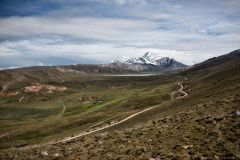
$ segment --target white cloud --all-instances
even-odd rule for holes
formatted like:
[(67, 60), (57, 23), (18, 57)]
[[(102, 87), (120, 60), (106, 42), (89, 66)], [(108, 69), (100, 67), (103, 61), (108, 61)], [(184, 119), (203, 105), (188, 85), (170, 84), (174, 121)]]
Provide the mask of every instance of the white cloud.
[(107, 4), (111, 3), (109, 4), (125, 5), (147, 5), (147, 1), (145, 0), (113, 0), (115, 1), (111, 0), (93, 0), (91, 1), (95, 1), (103, 3), (106, 3), (104, 4), (109, 3)]
[[(138, 57), (149, 51), (164, 56), (168, 56), (187, 64), (191, 64), (205, 60), (211, 57), (227, 53), (231, 51), (239, 48), (240, 40), (240, 20), (239, 5), (238, 1), (232, 0), (231, 2), (223, 1), (219, 3), (215, 0), (210, 2), (205, 0), (201, 1), (178, 1), (170, 0), (164, 1), (148, 0), (91, 0), (93, 4), (101, 5), (95, 13), (94, 6), (63, 6), (61, 10), (52, 11), (47, 14), (40, 17), (35, 16), (13, 17), (0, 18), (0, 51), (0, 67), (8, 65), (26, 66), (25, 64), (31, 65), (42, 64), (50, 64), (62, 63), (66, 59), (70, 64), (82, 62), (87, 63), (103, 63), (107, 63), (114, 59), (120, 59), (122, 55), (133, 57)], [(62, 0), (58, 4), (64, 4), (68, 1)], [(101, 11), (103, 5), (105, 10)], [(59, 14), (64, 15), (59, 18)], [(19, 61), (12, 59), (17, 58)], [(64, 13), (71, 12), (68, 14)]]
[(39, 66), (44, 66), (44, 64), (42, 63), (38, 63)]
[[(158, 27), (158, 23), (150, 21), (142, 20), (129, 20), (123, 19), (101, 18), (75, 18), (57, 19), (33, 17), (11, 17), (9, 18), (0, 19), (1, 28), (0, 37), (5, 38), (3, 37), (9, 36), (22, 38), (23, 37), (33, 36), (37, 36), (41, 34), (58, 35), (63, 35), (78, 38), (95, 40), (108, 41), (120, 41), (126, 38), (131, 38), (133, 34), (137, 36), (136, 32), (138, 32), (153, 29)], [(122, 32), (129, 33), (124, 35), (123, 36)]]
[[(16, 41), (18, 42), (12, 42), (11, 46), (20, 52), (21, 56), (15, 58), (21, 59), (22, 65), (27, 64), (29, 58), (32, 60), (39, 61), (40, 58), (42, 62), (37, 64), (42, 66), (47, 63), (54, 61), (58, 58), (75, 61), (70, 64), (77, 63), (81, 63), (81, 60), (85, 59), (90, 63), (96, 59), (99, 63), (108, 63), (112, 60), (120, 60), (123, 54), (129, 57), (138, 57), (142, 56), (146, 52), (151, 52), (161, 56), (162, 57), (170, 57), (174, 58), (179, 61), (186, 64), (192, 64), (209, 58), (216, 55), (223, 54), (229, 52), (228, 47), (221, 46), (221, 48), (209, 52), (208, 48), (208, 54), (204, 53), (207, 48), (203, 48), (200, 52), (193, 49), (197, 49), (197, 45), (191, 44), (190, 41), (191, 48), (187, 44), (190, 42), (175, 42), (173, 41), (169, 43), (163, 41), (166, 46), (159, 44), (145, 42), (125, 43), (92, 43), (90, 44), (67, 42), (51, 45), (53, 44), (42, 43), (44, 42), (37, 39), (33, 39), (26, 42)], [(176, 47), (171, 47), (170, 45), (174, 45)], [(175, 48), (179, 48), (179, 50), (173, 49)], [(179, 51), (184, 48), (186, 50)], [(170, 50), (166, 48), (173, 48)], [(199, 50), (200, 46), (199, 45), (198, 50)], [(173, 44), (178, 43), (180, 44)], [(56, 65), (56, 63), (53, 64)]]

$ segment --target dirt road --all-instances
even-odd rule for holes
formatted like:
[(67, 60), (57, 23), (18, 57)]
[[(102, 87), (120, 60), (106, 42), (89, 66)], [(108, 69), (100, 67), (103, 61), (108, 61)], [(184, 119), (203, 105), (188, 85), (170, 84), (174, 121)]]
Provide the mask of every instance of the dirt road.
[(177, 84), (181, 86), (180, 90), (179, 88), (179, 92), (180, 92), (184, 94), (184, 96), (179, 97), (182, 98), (188, 95), (187, 93), (183, 91), (183, 87), (184, 88), (182, 84), (183, 84), (183, 80), (182, 82), (180, 82)]
[[(81, 133), (77, 135), (72, 137), (68, 137), (62, 140), (55, 142), (52, 143), (54, 144), (64, 142), (77, 138), (83, 136), (99, 131), (105, 129), (116, 125), (124, 122), (142, 113), (152, 109), (159, 106), (159, 105), (157, 105), (152, 107), (151, 107), (141, 111), (130, 116), (124, 119), (123, 120), (113, 124), (109, 125), (105, 127), (100, 128), (92, 131), (88, 132)], [(165, 102), (161, 104), (160, 105), (162, 105), (168, 102), (169, 101)]]
[[(184, 94), (184, 96), (181, 96), (177, 97), (177, 99), (182, 98), (188, 95), (188, 92), (187, 94), (184, 90), (183, 92), (184, 86), (183, 85), (183, 81), (179, 82), (178, 84), (180, 87), (180, 89), (177, 91), (180, 92)], [(174, 99), (174, 94), (175, 94), (178, 92), (176, 91), (175, 91), (171, 93), (171, 101), (175, 100)], [(182, 77), (186, 80), (189, 80), (185, 77)], [(187, 86), (186, 84), (186, 86), (185, 89)], [(180, 78), (181, 78), (181, 77), (180, 76)]]
[[(126, 121), (138, 115), (154, 108), (169, 102), (170, 101), (167, 101), (163, 103), (162, 104), (151, 107), (143, 110), (134, 114), (133, 114), (130, 116), (116, 123), (108, 125), (104, 127), (94, 130), (90, 131), (91, 132), (86, 132), (86, 131), (74, 136), (65, 138), (65, 139), (57, 141), (58, 142), (52, 142), (49, 144), (54, 144), (68, 141), (76, 138), (90, 134), (107, 128), (117, 125)], [(179, 97), (182, 98), (188, 95), (187, 93), (183, 91), (183, 82), (184, 81), (180, 82), (177, 84), (181, 87), (178, 91), (184, 94), (184, 96)], [(173, 94), (174, 94), (177, 92), (175, 91), (171, 93), (172, 99), (170, 100), (173, 100), (174, 99)], [(64, 105), (60, 100), (59, 98), (59, 102), (63, 104), (64, 108), (65, 111), (65, 107)], [(155, 90), (151, 91), (154, 92), (154, 91)], [(102, 121), (101, 123), (103, 123)], [(63, 112), (64, 114), (64, 111)]]

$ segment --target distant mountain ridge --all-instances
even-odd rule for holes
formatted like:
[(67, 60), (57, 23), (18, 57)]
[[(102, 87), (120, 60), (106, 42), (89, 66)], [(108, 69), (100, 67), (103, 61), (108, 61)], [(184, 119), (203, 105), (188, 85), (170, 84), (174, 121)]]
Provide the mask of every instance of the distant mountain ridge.
[(141, 66), (143, 67), (137, 68), (139, 69), (134, 71), (161, 71), (178, 69), (183, 68), (188, 66), (184, 64), (175, 60), (175, 59), (167, 57), (164, 57), (160, 58), (155, 56), (151, 53), (150, 52), (146, 52), (142, 57), (136, 58), (132, 58), (126, 59), (122, 61), (112, 61), (112, 64), (119, 64), (117, 65), (128, 67), (130, 70), (135, 67), (132, 66)]

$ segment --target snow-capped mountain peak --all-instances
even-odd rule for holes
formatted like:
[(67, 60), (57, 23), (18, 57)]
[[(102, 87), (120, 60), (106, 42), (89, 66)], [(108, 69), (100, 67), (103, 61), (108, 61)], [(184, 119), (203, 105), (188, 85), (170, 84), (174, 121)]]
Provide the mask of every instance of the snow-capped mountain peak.
[(136, 64), (151, 65), (164, 68), (181, 68), (187, 66), (183, 64), (179, 62), (178, 62), (172, 58), (166, 57), (162, 57), (156, 56), (153, 54), (149, 52), (146, 52), (142, 57), (136, 58), (128, 58), (127, 56), (123, 56), (123, 57), (119, 63), (119, 61), (115, 61), (115, 63), (130, 64)]
[(164, 57), (162, 58), (158, 56), (155, 56), (153, 53), (147, 52), (141, 57), (137, 58), (130, 58), (124, 61), (122, 61), (123, 63), (134, 64), (149, 64), (158, 66), (162, 65), (166, 65), (171, 62), (170, 61), (171, 59), (173, 62), (173, 59), (168, 58), (170, 57)]
[(152, 53), (148, 52), (147, 52), (140, 58), (138, 59), (140, 59), (146, 64), (152, 64), (156, 65), (156, 58)]
[(151, 58), (155, 58), (155, 57), (151, 52), (147, 52), (141, 57), (143, 58), (150, 57)]
[(181, 63), (177, 61), (172, 58), (167, 57), (163, 57), (157, 56), (149, 52), (146, 52), (144, 55), (138, 58), (127, 58), (127, 56), (122, 56), (124, 57), (120, 60), (122, 61), (113, 61), (111, 62), (115, 64), (113, 65), (120, 65), (124, 66), (128, 68), (141, 67), (145, 68), (139, 70), (171, 70), (175, 69), (182, 68), (186, 67), (186, 65)]

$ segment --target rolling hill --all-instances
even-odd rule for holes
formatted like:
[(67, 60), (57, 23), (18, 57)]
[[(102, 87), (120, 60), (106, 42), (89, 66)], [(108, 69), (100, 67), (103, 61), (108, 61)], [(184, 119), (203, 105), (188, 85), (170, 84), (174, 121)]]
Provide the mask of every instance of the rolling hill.
[[(44, 95), (43, 91), (37, 94), (24, 93), (18, 97), (29, 97), (24, 104), (19, 102), (7, 103), (6, 99), (0, 99), (1, 107), (10, 117), (2, 116), (1, 120), (4, 127), (0, 139), (1, 148), (0, 157), (4, 159), (46, 159), (149, 159), (153, 158), (166, 159), (240, 159), (239, 139), (240, 135), (240, 73), (240, 63), (239, 49), (228, 54), (205, 61), (187, 70), (143, 77), (110, 77), (95, 75), (77, 74), (73, 72), (59, 72), (54, 69), (51, 75), (39, 80), (40, 82), (58, 86), (66, 86), (68, 90), (51, 95)], [(18, 117), (11, 117), (10, 113), (17, 109), (17, 105), (26, 110)], [(57, 118), (62, 110), (58, 109), (61, 104), (66, 104), (66, 112), (61, 118)], [(22, 82), (18, 85), (9, 86), (13, 92), (26, 84)], [(21, 117), (29, 112), (36, 116)], [(45, 74), (44, 70), (39, 74), (38, 78)], [(5, 149), (10, 147), (21, 147), (18, 149)], [(39, 114), (39, 105), (44, 108)], [(57, 80), (53, 79), (53, 75), (59, 76)], [(29, 82), (37, 80), (31, 77)], [(17, 98), (9, 97), (7, 100), (12, 100)], [(22, 126), (14, 128), (13, 124)], [(37, 111), (33, 110), (32, 105), (36, 107)], [(17, 115), (21, 111), (18, 106)], [(25, 125), (30, 129), (22, 129)], [(63, 139), (69, 136), (69, 140)], [(131, 116), (128, 120), (123, 120)]]

